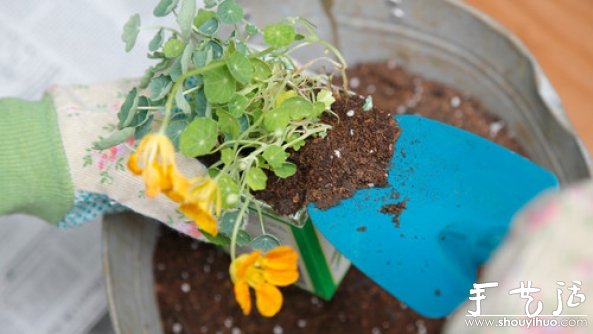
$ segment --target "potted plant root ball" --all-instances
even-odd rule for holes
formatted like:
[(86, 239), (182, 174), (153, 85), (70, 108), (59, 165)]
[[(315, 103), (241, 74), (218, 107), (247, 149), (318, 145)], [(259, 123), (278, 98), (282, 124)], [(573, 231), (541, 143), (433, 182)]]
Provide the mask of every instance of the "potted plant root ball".
[[(456, 2), (435, 0), (360, 3), (355, 1), (307, 1), (285, 4), (269, 1), (248, 2), (244, 8), (233, 1), (205, 1), (204, 9), (196, 10), (190, 1), (161, 1), (155, 9), (157, 15), (176, 15), (180, 29), (161, 28), (150, 44), (150, 56), (158, 62), (128, 96), (119, 115), (121, 129), (105, 142), (110, 145), (133, 134), (140, 142), (129, 168), (147, 180), (146, 196), (157, 193), (179, 203), (180, 219), (197, 228), (188, 234), (211, 242), (203, 243), (138, 217), (123, 215), (109, 216), (104, 227), (106, 273), (112, 319), (120, 332), (140, 328), (149, 333), (340, 333), (345, 331), (379, 333), (439, 333), (445, 319), (428, 319), (412, 311), (355, 268), (314, 228), (305, 208), (309, 202), (323, 208), (335, 205), (359, 189), (387, 186), (387, 167), (396, 149), (400, 131), (393, 116), (406, 113), (423, 115), (473, 132), (530, 158), (554, 171), (564, 183), (590, 174), (587, 161), (572, 130), (568, 128), (546, 80), (524, 49), (487, 19)], [(173, 151), (199, 159), (207, 168), (207, 175), (187, 175), (175, 169)], [(386, 208), (398, 229), (398, 213), (405, 209), (405, 199), (394, 194)], [(138, 22), (133, 18), (126, 28), (129, 43), (134, 41)], [(525, 71), (504, 77), (500, 76), (521, 63)], [(547, 88), (543, 96), (534, 79)], [(554, 138), (544, 135), (544, 129), (552, 129)], [(243, 19), (248, 13), (257, 25)]]

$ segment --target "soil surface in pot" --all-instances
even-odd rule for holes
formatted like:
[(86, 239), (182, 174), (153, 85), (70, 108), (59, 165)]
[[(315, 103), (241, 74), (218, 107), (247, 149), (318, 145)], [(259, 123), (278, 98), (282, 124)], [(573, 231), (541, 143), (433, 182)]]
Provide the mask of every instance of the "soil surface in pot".
[[(440, 333), (445, 319), (427, 319), (415, 313), (390, 295), (354, 267), (350, 270), (334, 298), (327, 302), (297, 288), (291, 287), (284, 289), (284, 307), (276, 317), (269, 319), (258, 316), (255, 311), (250, 317), (243, 316), (233, 296), (232, 284), (228, 276), (229, 256), (213, 246), (201, 243), (164, 228), (154, 255), (155, 287), (165, 333), (401, 333)], [(501, 144), (523, 155), (525, 151), (509, 133), (504, 122), (489, 114), (477, 100), (466, 97), (459, 91), (408, 73), (391, 62), (358, 65), (349, 70), (351, 88), (363, 95), (372, 95), (376, 106), (390, 116), (399, 113), (419, 114), (463, 128)], [(315, 197), (310, 191), (280, 190), (276, 187), (295, 187), (287, 180), (276, 180), (271, 183), (271, 189), (265, 194), (259, 194), (260, 198), (274, 204), (279, 211), (290, 213)], [(381, 184), (376, 181), (362, 181), (350, 186), (351, 180), (336, 179), (333, 174), (325, 174), (326, 179), (313, 179), (319, 186), (319, 199), (326, 195), (324, 185), (328, 183), (332, 186), (341, 185), (337, 193), (347, 196), (357, 188), (368, 185), (363, 182)], [(339, 145), (328, 147), (325, 155), (317, 157), (330, 165), (343, 162), (347, 155), (333, 151), (344, 147)], [(338, 102), (347, 104), (345, 112), (356, 109), (352, 119), (347, 115), (341, 115), (342, 120), (355, 120), (356, 115), (364, 115), (359, 110), (362, 100), (351, 99)], [(340, 199), (336, 198), (320, 205), (331, 205)], [(297, 164), (316, 162), (308, 160), (296, 160)], [(304, 153), (307, 146), (298, 153), (293, 155), (293, 159)], [(273, 196), (287, 196), (274, 201)], [(305, 179), (312, 179), (305, 172)], [(361, 169), (365, 172), (371, 165)], [(351, 108), (349, 103), (356, 103)]]

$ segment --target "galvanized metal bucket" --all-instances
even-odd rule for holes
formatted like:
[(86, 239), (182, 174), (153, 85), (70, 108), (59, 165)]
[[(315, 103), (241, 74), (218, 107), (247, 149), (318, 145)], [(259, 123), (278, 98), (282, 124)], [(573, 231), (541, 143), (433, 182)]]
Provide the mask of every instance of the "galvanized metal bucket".
[[(564, 184), (589, 177), (592, 172), (590, 161), (565, 114), (556, 93), (529, 52), (515, 37), (489, 18), (458, 1), (428, 0), (407, 0), (373, 1), (335, 0), (331, 9), (332, 19), (327, 18), (325, 9), (332, 3), (312, 0), (280, 3), (274, 0), (244, 1), (252, 20), (260, 25), (277, 21), (280, 17), (301, 15), (309, 17), (319, 28), (323, 37), (338, 42), (349, 63), (391, 59), (411, 71), (430, 79), (442, 82), (480, 100), (493, 113), (503, 119), (534, 161), (555, 172)], [(132, 214), (121, 214), (104, 218), (103, 252), (105, 276), (112, 321), (118, 333), (162, 333), (158, 310), (153, 290), (152, 257), (157, 236), (157, 222)], [(332, 35), (332, 26), (337, 34)]]

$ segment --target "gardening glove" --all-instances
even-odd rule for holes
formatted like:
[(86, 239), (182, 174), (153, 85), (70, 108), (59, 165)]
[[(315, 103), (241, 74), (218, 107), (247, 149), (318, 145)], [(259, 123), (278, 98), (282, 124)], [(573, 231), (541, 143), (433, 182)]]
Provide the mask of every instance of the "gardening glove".
[[(532, 324), (531, 328), (510, 326), (508, 322), (505, 327), (467, 325), (469, 319), (494, 319), (495, 323), (504, 317), (468, 317), (468, 310), (475, 311), (477, 302), (473, 301), (461, 307), (448, 323), (446, 333), (590, 333), (587, 326), (567, 326), (551, 328), (549, 324), (550, 319), (563, 320), (589, 320), (580, 316), (593, 314), (593, 293), (593, 249), (591, 245), (593, 238), (593, 180), (571, 187), (559, 193), (548, 193), (533, 202), (517, 216), (506, 240), (487, 265), (480, 280), (482, 282), (499, 282), (498, 286), (484, 289), (486, 298), (481, 301), (481, 315), (536, 315), (541, 302), (541, 315), (561, 314), (578, 317), (540, 317), (548, 323), (540, 323), (540, 327), (536, 327), (537, 323)], [(520, 291), (510, 292), (521, 287), (521, 281), (526, 289), (530, 280), (532, 288), (538, 288), (521, 297)], [(534, 298), (526, 311), (526, 304), (530, 296)], [(530, 319), (527, 317), (507, 317), (507, 319)]]
[[(85, 86), (58, 86), (50, 88), (41, 101), (33, 102), (10, 98), (0, 100), (0, 157), (0, 214), (25, 213), (36, 216), (61, 227), (76, 226), (106, 212), (120, 211), (126, 208), (163, 222), (185, 234), (198, 238), (200, 234), (195, 225), (176, 210), (177, 204), (164, 196), (149, 198), (144, 196), (145, 187), (142, 178), (132, 174), (126, 167), (128, 156), (134, 149), (134, 138), (130, 137), (125, 143), (100, 151), (94, 148), (94, 142), (116, 130), (117, 113), (129, 90), (134, 86), (135, 82), (129, 80), (108, 84)], [(179, 171), (188, 176), (203, 175), (206, 169), (196, 160), (177, 155), (176, 160)]]

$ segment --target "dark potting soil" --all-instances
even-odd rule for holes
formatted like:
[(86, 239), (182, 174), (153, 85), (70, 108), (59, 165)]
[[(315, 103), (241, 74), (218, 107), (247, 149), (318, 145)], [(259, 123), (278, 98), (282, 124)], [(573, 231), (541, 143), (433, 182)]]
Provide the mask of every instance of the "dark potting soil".
[(368, 111), (363, 111), (364, 98), (356, 96), (338, 98), (331, 109), (336, 115), (326, 113), (322, 118), (323, 123), (333, 125), (325, 138), (314, 138), (298, 151), (291, 153), (290, 160), (298, 166), (297, 174), (284, 180), (268, 172), (267, 190), (256, 193), (256, 197), (271, 205), (279, 213), (287, 215), (296, 212), (308, 203), (315, 203), (321, 209), (338, 204), (341, 199), (351, 197), (357, 189), (370, 187), (387, 185), (387, 168), (393, 154), (394, 144), (400, 132), (392, 113), (375, 108)]
[(232, 284), (228, 276), (228, 268), (231, 260), (226, 253), (214, 246), (193, 240), (169, 229), (162, 229), (154, 259), (155, 287), (160, 309), (163, 329), (166, 334), (223, 333), (283, 334), (304, 333), (308, 334), (371, 333), (438, 333), (442, 325), (442, 321), (423, 318), (391, 296), (356, 269), (352, 268), (344, 279), (340, 288), (331, 301), (324, 301), (296, 287), (283, 288), (284, 304), (282, 309), (274, 318), (264, 318), (257, 314), (255, 307), (250, 316), (243, 315), (234, 298)]
[[(284, 288), (284, 307), (276, 317), (269, 319), (258, 316), (255, 311), (248, 317), (243, 316), (233, 296), (232, 284), (228, 275), (229, 257), (213, 246), (201, 243), (163, 228), (154, 255), (155, 287), (165, 333), (344, 333), (440, 333), (445, 319), (428, 319), (420, 316), (390, 295), (355, 268), (351, 269), (344, 279), (335, 297), (329, 302), (323, 301), (295, 287)], [(487, 113), (480, 103), (447, 86), (407, 73), (392, 62), (356, 66), (349, 70), (351, 88), (361, 94), (373, 96), (375, 106), (389, 114), (402, 113), (416, 113), (460, 127), (492, 140), (524, 155), (524, 150), (509, 133), (504, 122)], [(276, 202), (277, 209), (287, 213), (304, 201), (311, 200), (313, 195), (301, 190)], [(346, 155), (340, 151), (340, 157), (333, 151), (343, 146), (327, 146), (324, 154), (315, 150), (316, 158), (330, 164), (342, 163)], [(348, 194), (353, 187), (330, 175), (325, 183), (336, 186), (342, 184), (343, 190), (337, 190), (342, 194)], [(312, 177), (313, 182), (324, 185), (324, 179)], [(341, 115), (341, 121), (349, 121), (348, 116)], [(272, 188), (281, 181), (271, 182)], [(364, 233), (365, 227), (361, 226), (358, 231)], [(324, 188), (320, 187), (320, 194), (324, 194)], [(391, 201), (399, 197), (395, 193)], [(356, 111), (354, 115), (365, 115)], [(308, 159), (303, 163), (313, 163)], [(388, 204), (398, 204), (397, 200)], [(359, 109), (360, 101), (355, 107)]]
[[(395, 61), (375, 63), (367, 63), (354, 66), (348, 70), (350, 89), (362, 95), (372, 95), (375, 106), (393, 114), (416, 114), (452, 125), (466, 130), (488, 139), (522, 155), (526, 156), (525, 151), (518, 142), (510, 133), (505, 122), (487, 111), (479, 101), (472, 97), (466, 96), (461, 92), (440, 83), (425, 79), (420, 76), (412, 74), (397, 66)], [(340, 83), (338, 78), (335, 83)]]

